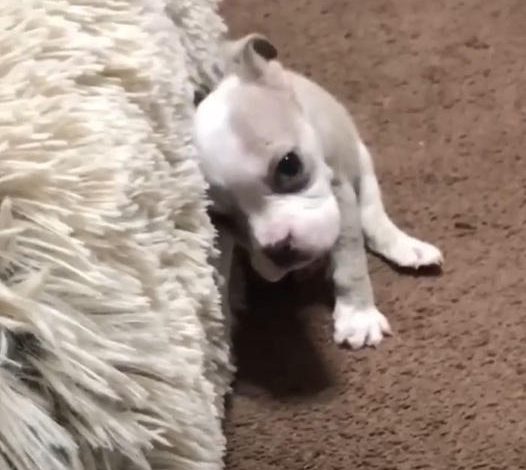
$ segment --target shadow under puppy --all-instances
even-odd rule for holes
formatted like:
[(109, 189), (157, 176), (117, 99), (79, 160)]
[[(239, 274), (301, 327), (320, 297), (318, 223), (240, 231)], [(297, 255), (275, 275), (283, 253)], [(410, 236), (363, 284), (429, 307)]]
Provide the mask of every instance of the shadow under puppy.
[(195, 116), (194, 131), (200, 167), (209, 185), (213, 215), (219, 229), (220, 273), (225, 277), (222, 291), (225, 314), (229, 315), (229, 288), (233, 249), (237, 244), (247, 251), (253, 268), (266, 280), (276, 282), (291, 272), (303, 269), (329, 254), (336, 297), (334, 312), (334, 338), (337, 343), (346, 343), (355, 348), (377, 344), (391, 331), (388, 321), (375, 305), (368, 269), (364, 242), (374, 252), (401, 267), (416, 268), (443, 263), (439, 248), (408, 235), (395, 225), (385, 211), (371, 156), (361, 139), (350, 115), (340, 103), (324, 89), (305, 77), (283, 67), (277, 59), (277, 50), (264, 36), (252, 34), (226, 44), (227, 72), (217, 87), (199, 103)]

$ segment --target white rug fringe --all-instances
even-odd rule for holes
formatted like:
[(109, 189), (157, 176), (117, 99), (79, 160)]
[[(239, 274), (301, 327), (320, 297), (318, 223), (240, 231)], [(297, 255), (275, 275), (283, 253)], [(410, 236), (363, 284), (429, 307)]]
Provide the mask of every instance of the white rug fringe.
[(213, 0), (27, 0), (3, 4), (0, 27), (0, 469), (33, 470), (165, 469), (221, 469), (225, 442), (221, 427), (223, 399), (230, 382), (230, 367), (218, 297), (211, 266), (213, 231), (205, 212), (204, 182), (192, 160), (191, 127), (193, 84), (214, 80), (217, 41), (225, 31)]

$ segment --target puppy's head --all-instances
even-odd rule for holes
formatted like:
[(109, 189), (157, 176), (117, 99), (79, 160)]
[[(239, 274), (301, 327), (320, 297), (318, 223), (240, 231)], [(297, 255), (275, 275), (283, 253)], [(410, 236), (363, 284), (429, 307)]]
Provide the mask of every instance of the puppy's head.
[(276, 281), (292, 270), (302, 268), (326, 254), (334, 244), (340, 231), (340, 214), (331, 186), (332, 173), (326, 164), (320, 141), (305, 115), (289, 81), (290, 75), (276, 59), (277, 53), (273, 45), (263, 36), (253, 34), (227, 44), (228, 73), (216, 89), (199, 104), (195, 119), (195, 138), (202, 170), (210, 186), (215, 212), (227, 221), (249, 253), (254, 267), (266, 280)]

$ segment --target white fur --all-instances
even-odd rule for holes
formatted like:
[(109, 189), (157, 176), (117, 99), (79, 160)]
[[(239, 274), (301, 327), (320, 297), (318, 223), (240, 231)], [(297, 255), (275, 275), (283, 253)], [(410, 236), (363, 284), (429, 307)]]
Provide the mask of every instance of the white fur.
[[(268, 100), (264, 88), (254, 86), (233, 75), (223, 81), (218, 87), (198, 108), (195, 119), (195, 137), (199, 149), (200, 165), (211, 186), (228, 191), (246, 216), (251, 230), (252, 247), (254, 266), (263, 276), (272, 281), (280, 279), (288, 271), (274, 266), (266, 260), (261, 251), (263, 247), (275, 244), (290, 235), (297, 248), (318, 257), (328, 252), (338, 238), (340, 223), (338, 205), (332, 191), (330, 181), (331, 171), (324, 163), (322, 148), (316, 133), (299, 108), (291, 107), (290, 112), (277, 116), (271, 112), (289, 97), (277, 90), (278, 95)], [(274, 157), (298, 145), (302, 148), (313, 176), (313, 184), (305, 191), (300, 194), (279, 195), (270, 193), (262, 182)], [(250, 105), (246, 110), (239, 106), (241, 116), (248, 121), (253, 118), (256, 123), (257, 140), (242, 135), (233, 125), (231, 101), (241, 90), (261, 106), (255, 109)], [(268, 137), (268, 143), (263, 140)]]
[(206, 214), (205, 183), (194, 160), (191, 133), (193, 110), (191, 81), (205, 79), (215, 60), (214, 50), (225, 28), (212, 0), (155, 0), (117, 1), (9, 0), (2, 3), (0, 38), (0, 391), (0, 470), (221, 470), (225, 442), (222, 430), (223, 403), (231, 375), (218, 294), (209, 260), (213, 253), (214, 230)]
[(360, 348), (365, 345), (370, 346), (376, 346), (380, 343), (384, 336), (391, 334), (391, 328), (386, 318), (376, 307), (372, 306), (362, 309), (358, 309), (352, 305), (347, 305), (339, 299), (336, 304), (334, 314), (334, 339), (336, 343), (341, 344), (347, 343), (353, 348)]
[(437, 265), (443, 263), (443, 256), (439, 249), (432, 245), (410, 236), (398, 228), (389, 218), (381, 202), (381, 194), (375, 174), (370, 153), (362, 141), (358, 144), (361, 176), (360, 195), (361, 202), (360, 207), (362, 224), (369, 248), (379, 254), (390, 260), (401, 267), (418, 268), (422, 266)]
[[(291, 235), (295, 245), (312, 253), (315, 260), (330, 250), (337, 297), (335, 311), (335, 341), (357, 347), (367, 345), (376, 346), (391, 330), (387, 319), (376, 308), (367, 269), (364, 242), (374, 251), (400, 266), (416, 268), (426, 265), (443, 263), (440, 249), (407, 234), (397, 227), (385, 212), (371, 156), (361, 140), (350, 115), (337, 100), (321, 87), (303, 76), (285, 69), (275, 60), (266, 61), (256, 53), (253, 47), (258, 35), (250, 35), (233, 43), (230, 49), (233, 67), (230, 75), (203, 101), (196, 114), (195, 133), (201, 167), (211, 186), (230, 196), (232, 205), (238, 207), (247, 219), (251, 240), (247, 245), (254, 268), (270, 281), (280, 280), (290, 269), (302, 269), (305, 265), (294, 265), (287, 269), (276, 267), (264, 254), (261, 248)], [(312, 186), (293, 194), (274, 193), (264, 181), (273, 160), (291, 149), (297, 149), (312, 174)], [(218, 207), (228, 213), (229, 207), (217, 200)]]

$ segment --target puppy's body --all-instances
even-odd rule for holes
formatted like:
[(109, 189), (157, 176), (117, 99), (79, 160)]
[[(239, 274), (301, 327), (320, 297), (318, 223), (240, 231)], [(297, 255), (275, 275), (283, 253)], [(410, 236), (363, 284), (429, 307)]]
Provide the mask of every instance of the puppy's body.
[[(255, 50), (260, 37), (251, 35), (233, 44), (233, 70), (201, 104), (196, 114), (195, 131), (201, 167), (210, 185), (216, 212), (234, 219), (235, 232), (221, 230), (222, 271), (228, 278), (232, 243), (227, 242), (233, 233), (249, 253), (254, 267), (265, 278), (274, 282), (289, 272), (303, 268), (330, 252), (336, 296), (334, 338), (339, 343), (347, 343), (354, 347), (378, 344), (390, 330), (387, 320), (375, 307), (363, 241), (374, 251), (400, 266), (413, 267), (442, 263), (442, 254), (434, 246), (411, 237), (396, 227), (386, 214), (369, 152), (361, 140), (350, 115), (336, 99), (320, 86), (301, 75), (285, 69), (275, 60), (265, 60)], [(223, 290), (223, 298), (228, 309), (227, 290)]]

